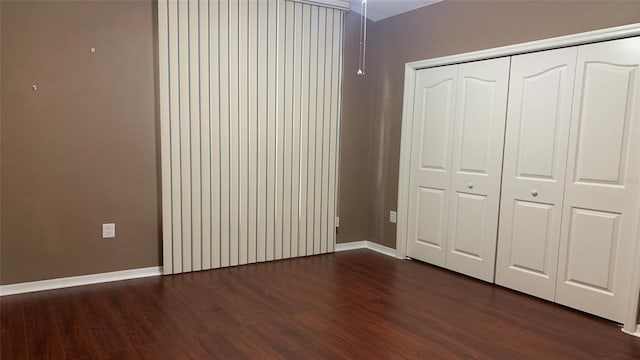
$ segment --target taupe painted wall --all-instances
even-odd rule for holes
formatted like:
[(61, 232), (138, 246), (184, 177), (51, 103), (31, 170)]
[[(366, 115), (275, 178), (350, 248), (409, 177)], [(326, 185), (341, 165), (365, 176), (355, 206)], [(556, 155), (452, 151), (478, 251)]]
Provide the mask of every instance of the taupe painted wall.
[[(359, 36), (360, 16), (356, 12), (348, 11), (345, 18), (343, 70), (342, 116), (340, 138), (340, 154), (337, 214), (340, 218), (340, 225), (337, 232), (336, 243), (366, 240), (368, 215), (366, 209), (370, 203), (368, 199), (370, 182), (368, 176), (370, 168), (369, 155), (369, 138), (371, 131), (372, 102), (373, 98), (369, 93), (373, 86), (372, 77), (356, 75), (359, 59)], [(373, 22), (369, 21), (367, 26), (372, 26)], [(372, 55), (371, 51), (367, 54)]]
[[(408, 62), (581, 32), (632, 23), (640, 23), (640, 1), (455, 1), (447, 0), (436, 4), (370, 24), (369, 48), (373, 57), (366, 81), (360, 79), (358, 84), (350, 84), (351, 78), (345, 76), (345, 90), (356, 91), (367, 91), (371, 96), (372, 109), (360, 108), (360, 104), (352, 104), (344, 99), (342, 124), (366, 121), (369, 131), (368, 180), (366, 202), (359, 208), (349, 207), (350, 216), (355, 216), (354, 212), (367, 212), (367, 234), (362, 238), (395, 248), (396, 236), (396, 225), (388, 222), (388, 211), (397, 207), (397, 197), (404, 70), (404, 64)], [(352, 70), (346, 67), (350, 62), (345, 61), (345, 75)], [(355, 162), (341, 167), (356, 166)], [(357, 123), (349, 127), (358, 128)]]
[[(1, 44), (2, 40), (2, 5), (0, 2), (0, 251), (2, 250), (1, 246), (2, 232), (2, 179), (2, 126), (2, 85), (2, 48)], [(0, 253), (0, 274), (1, 272), (1, 255)], [(1, 283), (1, 273), (0, 276), (0, 285)]]
[[(1, 175), (2, 223), (0, 243), (0, 283), (4, 284), (159, 265), (160, 257), (158, 146), (156, 98), (155, 29), (156, 11), (152, 1), (86, 1), (74, 2), (52, 1), (3, 1), (1, 5)], [(117, 223), (115, 239), (101, 239), (101, 223)], [(32, 91), (32, 83), (37, 83), (38, 91)], [(91, 46), (97, 49), (95, 54), (90, 53)]]
[[(0, 210), (2, 214), (0, 232), (0, 284), (159, 265), (161, 258), (156, 85), (155, 7), (150, 1), (43, 1), (0, 1), (0, 79)], [(347, 15), (345, 44), (343, 109), (338, 210), (341, 218), (338, 242), (369, 239), (391, 247), (395, 246), (395, 226), (387, 222), (388, 211), (396, 206), (403, 80), (403, 66), (405, 62), (640, 21), (640, 5), (636, 2), (447, 1), (369, 25), (367, 76), (356, 76), (359, 19), (353, 12)], [(117, 222), (117, 239), (100, 239), (100, 223)], [(38, 83), (38, 92), (30, 90), (33, 82)], [(89, 52), (90, 47), (97, 47), (95, 55)]]

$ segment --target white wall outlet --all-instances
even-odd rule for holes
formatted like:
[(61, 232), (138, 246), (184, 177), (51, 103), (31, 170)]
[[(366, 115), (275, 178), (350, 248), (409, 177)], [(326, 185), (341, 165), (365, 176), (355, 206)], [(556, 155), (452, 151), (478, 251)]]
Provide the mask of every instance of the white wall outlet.
[(396, 223), (397, 221), (397, 215), (396, 211), (390, 211), (389, 216), (389, 221), (392, 223)]
[(339, 223), (340, 219), (341, 218), (337, 217), (335, 219), (335, 227), (338, 228), (339, 228)]
[(102, 238), (115, 238), (115, 223), (108, 223), (106, 224), (102, 224)]

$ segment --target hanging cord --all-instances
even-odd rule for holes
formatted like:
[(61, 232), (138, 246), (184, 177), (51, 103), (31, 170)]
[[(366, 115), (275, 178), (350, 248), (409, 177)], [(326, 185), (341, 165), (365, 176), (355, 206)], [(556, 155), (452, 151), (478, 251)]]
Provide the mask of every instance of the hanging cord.
[(357, 72), (358, 75), (365, 75), (366, 47), (367, 25), (367, 0), (362, 0), (361, 5), (361, 13), (360, 36), (360, 40), (359, 63), (359, 68)]

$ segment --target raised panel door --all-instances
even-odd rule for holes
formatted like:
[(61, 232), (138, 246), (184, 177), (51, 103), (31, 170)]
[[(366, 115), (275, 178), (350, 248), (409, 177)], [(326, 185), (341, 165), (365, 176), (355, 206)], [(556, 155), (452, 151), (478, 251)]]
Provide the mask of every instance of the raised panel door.
[(449, 198), (452, 134), (455, 110), (455, 96), (457, 65), (434, 68), (417, 71), (415, 89), (410, 182), (411, 195), (409, 199), (407, 256), (443, 267), (445, 260), (448, 206)]
[(503, 149), (510, 57), (474, 62), (459, 65), (456, 102), (456, 109), (453, 142), (453, 152), (447, 244), (446, 268), (487, 281), (493, 282), (495, 263), (495, 256)]
[(496, 268), (496, 283), (514, 289), (552, 301), (555, 297), (557, 263), (562, 214), (562, 205), (569, 133), (577, 47), (572, 47), (516, 56), (512, 57), (507, 118)]
[(640, 38), (629, 38), (581, 46), (578, 50), (577, 69), (571, 127), (557, 279), (556, 302), (591, 313), (619, 322), (623, 322), (629, 294), (634, 251), (637, 237), (640, 203)]

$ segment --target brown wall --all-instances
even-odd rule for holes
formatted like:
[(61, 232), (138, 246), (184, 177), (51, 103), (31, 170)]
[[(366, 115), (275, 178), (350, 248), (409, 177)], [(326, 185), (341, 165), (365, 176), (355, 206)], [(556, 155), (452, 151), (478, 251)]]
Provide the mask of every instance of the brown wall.
[[(395, 248), (396, 225), (388, 222), (388, 212), (397, 207), (397, 197), (404, 70), (406, 62), (501, 46), (632, 23), (640, 22), (640, 1), (630, 1), (446, 1), (373, 23), (370, 27), (369, 48), (373, 48), (372, 68), (367, 71), (368, 83), (361, 82), (359, 87), (348, 82), (352, 79), (345, 76), (345, 91), (368, 91), (371, 95), (372, 109), (360, 108), (360, 104), (352, 104), (344, 100), (342, 124), (365, 121), (370, 130), (368, 157), (369, 179), (367, 200), (358, 211), (367, 213), (367, 234), (362, 238)], [(349, 73), (348, 63), (345, 59), (345, 74)], [(342, 164), (340, 168), (346, 168), (354, 164)]]
[[(340, 243), (365, 240), (367, 235), (367, 219), (368, 215), (365, 210), (368, 206), (369, 184), (368, 174), (370, 169), (369, 154), (369, 136), (371, 131), (372, 99), (369, 92), (373, 85), (370, 77), (356, 75), (359, 59), (359, 35), (360, 17), (356, 12), (346, 12), (344, 37), (343, 70), (342, 119), (340, 134), (340, 157), (337, 214), (340, 218), (340, 225), (337, 232), (336, 242)], [(368, 21), (368, 26), (372, 26), (372, 22)]]
[[(52, 1), (3, 1), (1, 12), (1, 184), (0, 283), (4, 284), (159, 265), (160, 259), (158, 150), (155, 66), (155, 7), (151, 1), (86, 1), (74, 2)], [(116, 239), (101, 239), (101, 223), (116, 222)], [(37, 83), (38, 91), (32, 91), (32, 83)], [(97, 49), (95, 54), (90, 53), (91, 46)]]
[[(3, 247), (1, 247), (2, 231), (2, 183), (2, 122), (2, 85), (2, 48), (2, 30), (3, 26), (2, 15), (2, 9), (3, 7), (0, 1), (0, 253)], [(1, 277), (1, 265), (2, 263), (0, 254), (0, 284), (2, 284)]]
[[(160, 265), (158, 141), (156, 89), (155, 9), (152, 1), (85, 1), (75, 2), (51, 1), (0, 1), (0, 105), (0, 284)], [(344, 85), (338, 213), (341, 218), (338, 243), (368, 239), (391, 247), (395, 246), (395, 226), (387, 222), (389, 210), (396, 208), (403, 79), (403, 66), (405, 62), (640, 21), (640, 5), (636, 2), (447, 1), (369, 25), (367, 76), (357, 76), (358, 15), (347, 14), (344, 65)], [(100, 223), (117, 223), (116, 239), (100, 239)], [(90, 47), (98, 48), (94, 55), (89, 52)], [(30, 90), (35, 81), (39, 91)]]

